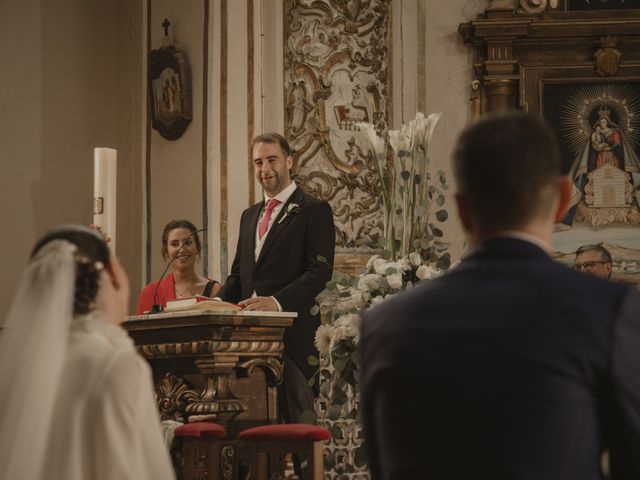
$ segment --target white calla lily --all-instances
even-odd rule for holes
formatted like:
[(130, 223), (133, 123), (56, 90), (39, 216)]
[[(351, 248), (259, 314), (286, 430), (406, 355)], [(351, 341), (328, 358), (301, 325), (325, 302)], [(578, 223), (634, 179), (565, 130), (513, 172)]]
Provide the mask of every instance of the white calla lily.
[(376, 157), (380, 154), (385, 154), (386, 152), (385, 143), (383, 138), (378, 135), (373, 124), (369, 123), (364, 123), (356, 123), (356, 128), (357, 126), (364, 135), (368, 142), (372, 152)]

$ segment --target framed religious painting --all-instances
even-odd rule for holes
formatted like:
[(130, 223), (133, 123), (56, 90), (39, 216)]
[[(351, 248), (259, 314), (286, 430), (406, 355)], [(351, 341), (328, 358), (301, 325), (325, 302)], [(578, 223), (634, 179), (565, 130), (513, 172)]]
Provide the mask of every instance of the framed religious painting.
[(553, 246), (557, 260), (574, 265), (577, 249), (584, 245), (598, 245), (608, 251), (612, 258), (612, 279), (625, 282), (640, 282), (640, 3), (629, 0), (590, 1), (566, 0), (543, 0), (493, 1), (476, 20), (460, 25), (459, 30), (474, 52), (474, 90), (471, 111), (479, 114), (518, 108), (545, 118), (554, 130), (561, 148), (564, 168), (572, 183), (571, 209), (554, 230)]
[(556, 132), (561, 148), (563, 164), (571, 179), (573, 192), (569, 211), (556, 227), (553, 242), (557, 258), (569, 264), (574, 262), (576, 249), (584, 245), (600, 245), (608, 251), (613, 259), (612, 278), (632, 282), (640, 282), (640, 80), (594, 81), (571, 79), (550, 79), (541, 83), (542, 114)]
[(552, 239), (555, 259), (571, 266), (575, 264), (576, 252), (580, 247), (596, 245), (608, 252), (612, 259), (611, 278), (617, 282), (640, 283), (640, 63), (607, 65), (599, 64), (598, 55), (611, 45), (606, 37), (592, 55), (594, 60), (590, 65), (570, 65), (554, 66), (526, 65), (521, 68), (521, 104), (523, 108), (544, 118), (555, 131), (561, 151), (564, 170), (569, 176), (572, 183), (572, 194), (570, 208), (565, 217), (557, 224)]
[(618, 9), (622, 9), (626, 10), (633, 9), (640, 9), (640, 0), (565, 0), (566, 4), (566, 9), (570, 11), (594, 11)]
[(169, 45), (150, 52), (149, 57), (149, 89), (152, 126), (161, 136), (168, 140), (176, 140), (181, 137), (186, 130), (192, 119), (192, 103), (190, 70), (186, 57), (174, 45)]

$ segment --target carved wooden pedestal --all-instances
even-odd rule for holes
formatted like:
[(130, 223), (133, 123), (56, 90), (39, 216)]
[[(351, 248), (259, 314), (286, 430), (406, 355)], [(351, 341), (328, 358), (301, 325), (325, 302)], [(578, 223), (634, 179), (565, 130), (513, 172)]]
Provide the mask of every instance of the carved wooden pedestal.
[(181, 422), (211, 420), (223, 425), (231, 438), (244, 428), (278, 421), (278, 413), (276, 389), (282, 378), (282, 358), (284, 329), (292, 324), (296, 314), (287, 312), (177, 312), (129, 317), (123, 326), (129, 332), (142, 356), (152, 365), (159, 409), (163, 420), (176, 420)]
[(278, 422), (277, 387), (282, 379), (283, 336), (285, 328), (292, 325), (297, 314), (288, 312), (179, 312), (129, 317), (123, 325), (133, 339), (141, 355), (147, 359), (152, 367), (157, 400), (162, 420), (173, 420), (184, 422), (210, 420), (225, 426), (227, 438), (220, 441), (216, 448), (221, 457), (212, 463), (220, 466), (214, 471), (205, 470), (205, 464), (211, 466), (210, 455), (214, 454), (205, 447), (187, 451), (185, 459), (175, 458), (178, 473), (183, 460), (189, 463), (192, 478), (202, 478), (230, 480), (239, 477), (237, 443), (234, 439), (239, 431), (258, 425)]

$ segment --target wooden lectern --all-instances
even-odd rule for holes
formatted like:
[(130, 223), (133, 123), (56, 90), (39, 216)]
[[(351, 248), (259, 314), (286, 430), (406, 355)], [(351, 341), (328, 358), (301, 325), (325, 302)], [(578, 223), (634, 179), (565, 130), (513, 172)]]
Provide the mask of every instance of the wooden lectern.
[(185, 311), (128, 317), (123, 326), (133, 339), (140, 354), (148, 360), (153, 370), (157, 401), (162, 419), (186, 422), (210, 420), (224, 426), (229, 437), (235, 437), (239, 431), (252, 426), (278, 422), (277, 386), (282, 380), (283, 337), (285, 328), (292, 325), (298, 314), (290, 312), (216, 311)]

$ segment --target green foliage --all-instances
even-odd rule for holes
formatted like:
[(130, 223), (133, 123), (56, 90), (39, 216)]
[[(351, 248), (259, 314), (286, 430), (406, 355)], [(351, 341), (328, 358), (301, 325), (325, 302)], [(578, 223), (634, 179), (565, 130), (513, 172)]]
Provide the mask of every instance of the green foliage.
[(298, 420), (299, 423), (314, 425), (317, 423), (317, 417), (315, 413), (315, 411), (309, 410), (305, 410), (299, 415)]
[[(358, 419), (358, 381), (361, 362), (357, 346), (359, 339), (359, 319), (365, 310), (403, 290), (412, 288), (425, 279), (430, 279), (449, 268), (451, 260), (448, 250), (449, 244), (443, 240), (442, 224), (450, 218), (446, 208), (447, 179), (444, 171), (430, 172), (428, 149), (431, 135), (440, 115), (434, 114), (427, 117), (419, 113), (413, 123), (399, 131), (390, 131), (386, 140), (380, 137), (372, 124), (357, 124), (369, 143), (373, 161), (368, 161), (368, 165), (378, 177), (384, 216), (383, 225), (384, 235), (377, 240), (382, 253), (371, 257), (364, 272), (357, 276), (346, 276), (337, 272), (317, 298), (318, 306), (312, 312), (321, 314), (323, 322), (316, 334), (316, 344), (322, 353), (320, 361), (311, 355), (307, 360), (316, 368), (320, 362), (320, 396), (328, 401), (325, 416), (326, 420)], [(354, 470), (354, 466), (336, 466), (335, 455), (327, 455), (324, 465), (341, 475)], [(365, 449), (361, 447), (355, 451), (355, 467), (365, 465), (367, 460)], [(334, 439), (341, 439), (342, 431), (335, 426), (332, 432)], [(388, 163), (389, 146), (395, 154), (392, 165)]]

